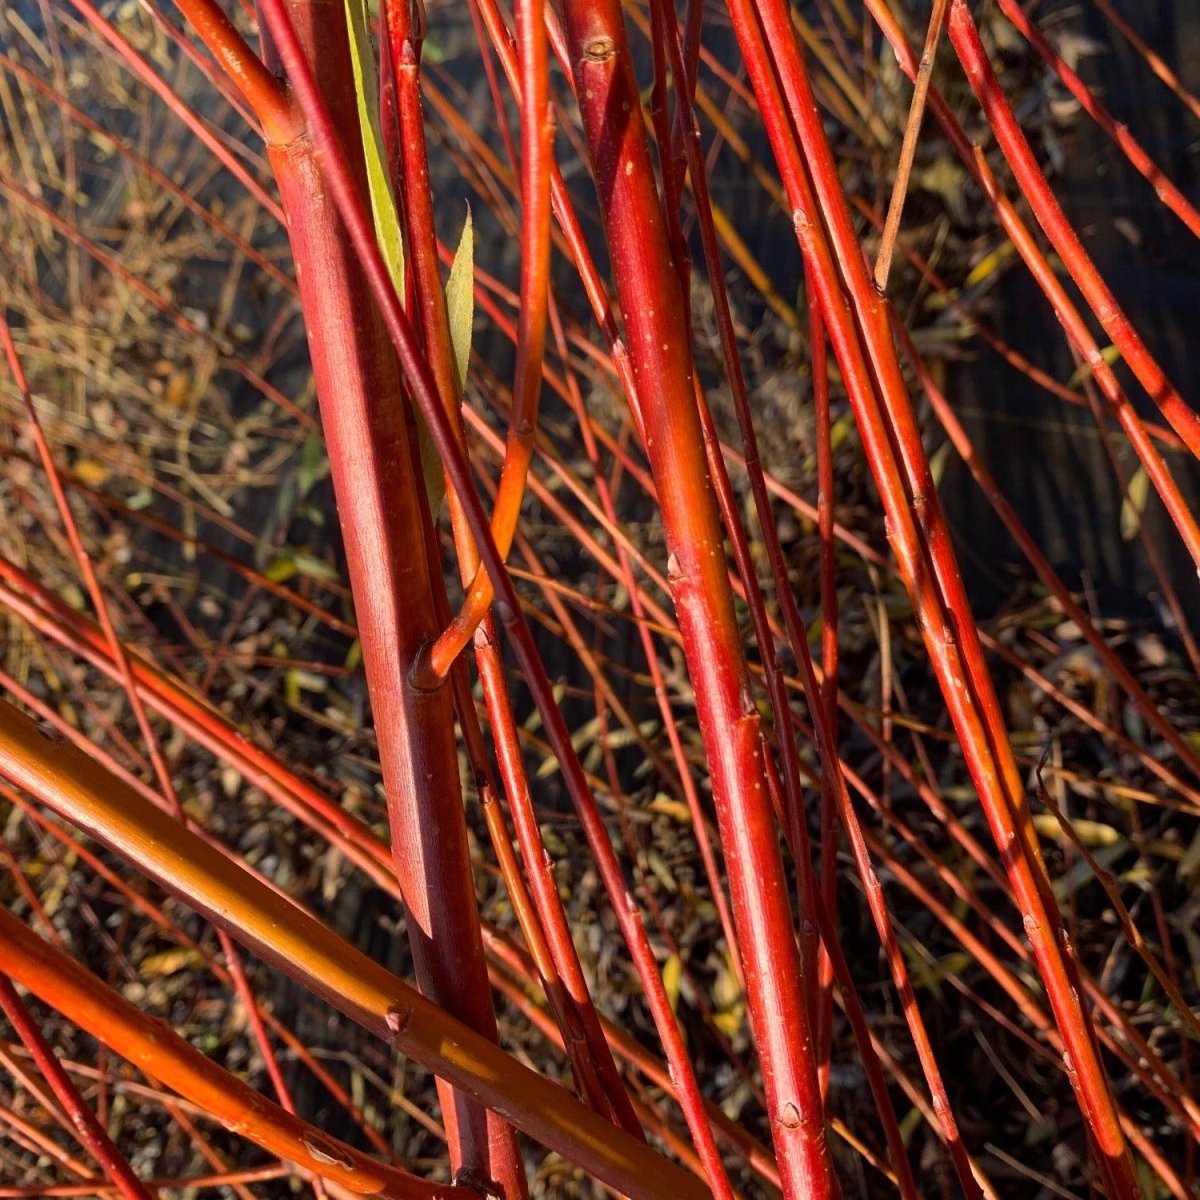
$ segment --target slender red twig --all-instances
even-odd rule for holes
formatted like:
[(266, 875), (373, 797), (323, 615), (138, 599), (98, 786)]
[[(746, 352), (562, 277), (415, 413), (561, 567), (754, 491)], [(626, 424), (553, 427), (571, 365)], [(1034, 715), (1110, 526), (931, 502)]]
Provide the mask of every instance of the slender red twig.
[(1189, 406), (1166, 377), (1099, 274), (1049, 186), (999, 84), (964, 0), (952, 0), (948, 34), (992, 129), (1035, 216), (1102, 325), (1153, 402), (1194, 455), (1200, 458), (1200, 416)]
[(768, 0), (757, 7), (735, 0), (730, 9), (777, 160), (796, 210), (796, 230), (801, 246), (814, 265), (813, 275), (889, 521), (890, 536), (907, 586), (921, 611), (926, 644), (997, 843), (1004, 855), (1068, 1050), (1068, 1074), (1088, 1115), (1102, 1171), (1117, 1196), (1136, 1195), (1133, 1171), (1094, 1039), (1090, 1018), (1082, 1005), (1074, 962), (1062, 939), (1061, 924), (1029, 820), (1027, 806), (923, 450), (898, 367), (884, 305), (872, 285), (784, 5)]
[(94, 1155), (111, 1181), (126, 1200), (151, 1200), (151, 1194), (146, 1185), (141, 1182), (84, 1100), (7, 976), (0, 974), (0, 1008), (30, 1052), (40, 1071), (68, 1115), (81, 1140)]

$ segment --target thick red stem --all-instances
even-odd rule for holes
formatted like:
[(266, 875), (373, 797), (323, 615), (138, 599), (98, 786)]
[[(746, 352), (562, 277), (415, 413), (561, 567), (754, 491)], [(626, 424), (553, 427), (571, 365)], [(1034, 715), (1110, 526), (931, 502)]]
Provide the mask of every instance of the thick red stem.
[(690, 338), (678, 275), (669, 249), (622, 18), (615, 0), (567, 0), (563, 7), (571, 61), (624, 319), (646, 446), (656, 484), (667, 541), (669, 583), (677, 611), (709, 764), (747, 984), (751, 1025), (760, 1056), (771, 1125), (786, 1195), (823, 1197), (837, 1193), (829, 1157), (787, 889), (760, 749), (761, 723), (750, 693), (748, 674), (730, 590), (717, 505), (708, 474), (702, 434), (694, 400)]
[[(493, 1042), (497, 1033), (484, 961), (462, 804), (450, 687), (418, 689), (411, 680), (412, 665), (440, 626), (435, 590), (444, 584), (431, 574), (426, 546), (433, 536), (409, 409), (402, 396), (397, 360), (375, 306), (369, 303), (361, 267), (314, 158), (312, 141), (306, 136), (269, 147), (289, 227), (358, 622), (387, 798), (394, 864), (404, 897), (415, 975), (424, 994)], [(438, 1083), (454, 1171), (499, 1184), (510, 1199), (525, 1195), (524, 1170), (512, 1128), (442, 1081)], [(289, 5), (292, 27), (331, 116), (340, 128), (354, 128), (358, 117), (343, 9), (296, 0)], [(361, 154), (348, 159), (360, 187), (366, 188)]]

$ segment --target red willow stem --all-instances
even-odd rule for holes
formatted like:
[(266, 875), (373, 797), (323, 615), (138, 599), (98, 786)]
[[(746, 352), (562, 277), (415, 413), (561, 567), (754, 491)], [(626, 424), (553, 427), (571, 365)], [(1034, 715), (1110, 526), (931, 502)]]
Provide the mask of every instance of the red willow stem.
[(1115, 9), (1109, 0), (1090, 0), (1129, 43), (1151, 71), (1188, 109), (1194, 118), (1200, 121), (1200, 100), (1182, 84), (1178, 77), (1161, 57), (1155, 53), (1133, 27), (1129, 25)]
[[(820, 555), (821, 663), (821, 699), (834, 745), (838, 737), (838, 617), (837, 558), (835, 539), (835, 483), (833, 457), (831, 400), (825, 325), (819, 304), (811, 302), (816, 293), (806, 277), (806, 295), (811, 298), (808, 307), (809, 340), (817, 466), (817, 506)], [(836, 925), (837, 861), (839, 834), (836, 796), (831, 788), (821, 789), (819, 885), (824, 906)], [(832, 1050), (832, 973), (828, 947), (823, 941), (818, 962), (818, 1002), (815, 1035), (822, 1088), (827, 1090)]]
[[(261, 114), (289, 228), (344, 540), (387, 795), (394, 864), (402, 889), (415, 971), (423, 991), (493, 1042), (497, 1032), (484, 963), (462, 805), (450, 688), (416, 688), (409, 675), (421, 648), (438, 630), (436, 591), (443, 583), (430, 574), (427, 548), (433, 536), (409, 415), (403, 402), (397, 363), (375, 307), (360, 304), (365, 290), (362, 272), (335, 206), (321, 184), (311, 139), (296, 134), (304, 126), (298, 109), (285, 120), (268, 121), (269, 111)], [(311, 81), (341, 128), (356, 129), (358, 117), (344, 9), (294, 0), (290, 19), (279, 5), (273, 28), (284, 21), (292, 57), (308, 63)], [(496, 1182), (512, 1200), (526, 1194), (524, 1171), (514, 1133), (504, 1121), (438, 1080), (453, 1169), (467, 1178)], [(247, 58), (244, 42), (233, 50), (217, 37), (211, 44), (217, 56)], [(342, 163), (362, 188), (366, 173), (360, 153)], [(203, 23), (198, 31), (207, 41), (215, 26)], [(256, 105), (263, 97), (248, 89), (247, 100)], [(258, 77), (248, 70), (234, 80)]]
[(518, 739), (516, 724), (504, 675), (494, 620), (488, 615), (475, 636), (476, 660), (492, 727), (496, 755), (531, 892), (546, 935), (550, 957), (565, 994), (562, 1004), (579, 1028), (578, 1045), (566, 1044), (573, 1065), (587, 1051), (589, 1067), (580, 1062), (574, 1068), (586, 1094), (598, 1111), (607, 1112), (616, 1123), (635, 1136), (643, 1135), (591, 998), (559, 891), (552, 861), (547, 852), (539, 828)]
[(1192, 560), (1200, 571), (1200, 526), (1191, 508), (1183, 497), (1169, 467), (1151, 441), (1148, 432), (1111, 368), (1104, 359), (1081, 315), (1070, 302), (1065, 289), (1051, 265), (1040, 252), (1028, 227), (1021, 222), (1010, 202), (1002, 199), (998, 184), (982, 151), (976, 150), (973, 163), (974, 173), (985, 195), (994, 205), (1005, 231), (1047, 296), (1052, 302), (1064, 328), (1091, 370), (1094, 378), (1115, 410), (1117, 420), (1144, 467)]
[(1051, 68), (1080, 105), (1111, 140), (1118, 146), (1138, 172), (1152, 185), (1159, 200), (1177, 216), (1195, 236), (1200, 237), (1200, 212), (1154, 162), (1124, 124), (1118, 122), (1032, 21), (1013, 0), (997, 0), (1001, 11)]
[(188, 190), (172, 179), (126, 141), (95, 120), (19, 61), (7, 55), (0, 54), (0, 67), (17, 77), (24, 85), (32, 88), (55, 104), (70, 121), (103, 140), (123, 159), (149, 178), (157, 188), (170, 195), (245, 257), (283, 289), (294, 294), (296, 290), (295, 282), (260, 250), (251, 244)]
[[(96, 30), (113, 49), (119, 60), (177, 116), (198, 139), (242, 184), (267, 213), (283, 224), (284, 214), (278, 203), (238, 159), (209, 125), (199, 118), (177, 94), (175, 90), (156, 73), (142, 56), (90, 0), (69, 0), (90, 27)], [(254, 87), (256, 96), (264, 103), (264, 111), (257, 114), (265, 127), (272, 118), (275, 102), (268, 89), (256, 87), (259, 70), (247, 63), (242, 69), (242, 78)], [(219, 38), (218, 44), (223, 52), (230, 52), (236, 45), (225, 39), (216, 24), (211, 24)], [(214, 6), (211, 0), (196, 0), (196, 6), (203, 11), (201, 16), (208, 17)]]
[[(791, 589), (760, 462), (757, 442), (712, 213), (706, 167), (701, 154), (701, 134), (688, 92), (678, 85), (675, 127), (683, 131), (678, 140), (679, 156), (664, 205), (672, 253), (676, 258), (684, 304), (690, 290), (690, 261), (677, 257), (687, 251), (677, 209), (685, 175), (690, 175), (725, 374), (734, 403), (738, 427), (746, 453), (745, 465), (776, 591), (783, 598)], [(782, 664), (742, 520), (705, 392), (695, 383), (696, 404), (720, 514), (731, 543), (736, 570), (741, 580), (773, 710), (773, 741), (779, 757), (788, 812), (797, 816), (804, 810), (790, 702)], [(681, 86), (689, 73), (674, 13), (658, 2), (652, 8), (654, 37), (665, 45), (665, 61)], [(800, 932), (801, 967), (808, 993), (808, 1010), (815, 1008), (819, 938), (814, 920), (804, 920)], [(807, 912), (812, 867), (807, 854), (797, 859), (799, 905)], [(788, 629), (789, 635), (800, 636), (794, 622)], [(662, 144), (671, 136), (665, 130), (658, 135)]]
[(693, 391), (691, 349), (682, 293), (671, 255), (641, 117), (641, 107), (622, 18), (615, 0), (569, 0), (562, 5), (573, 73), (627, 334), (646, 447), (656, 484), (668, 546), (668, 578), (677, 612), (710, 770), (747, 983), (751, 1025), (761, 1060), (771, 1129), (788, 1197), (836, 1195), (783, 869), (767, 789), (760, 744), (761, 723), (750, 692), (749, 678), (727, 578), (718, 511), (708, 472)]
[(910, 336), (897, 317), (893, 318), (893, 327), (935, 415), (988, 502), (1032, 567), (1037, 576), (1060, 604), (1064, 615), (1075, 622), (1104, 667), (1122, 687), (1146, 720), (1180, 757), (1185, 766), (1200, 779), (1200, 758), (1178, 729), (1154, 703), (1134, 674), (1109, 644), (1090, 616), (1076, 600), (1001, 491), (993, 476), (974, 450), (967, 434), (952, 407), (934, 381)]
[[(678, 785), (691, 814), (694, 832), (720, 925), (728, 946), (734, 955), (734, 968), (741, 983), (741, 966), (731, 918), (709, 832), (709, 821), (701, 806), (691, 767), (686, 758), (676, 718), (672, 711), (660, 660), (647, 621), (645, 600), (635, 578), (631, 558), (620, 537), (614, 537), (613, 546), (617, 561), (613, 577), (625, 585), (655, 698), (677, 769)], [(585, 453), (592, 466), (597, 495), (606, 521), (614, 530), (619, 527), (612, 489), (602, 469), (594, 432), (573, 372), (568, 361), (563, 398), (579, 420), (579, 430)], [(670, 770), (647, 742), (644, 751), (666, 777)], [(571, 627), (566, 613), (556, 607), (556, 598), (548, 595), (548, 601), (571, 637)], [(560, 339), (560, 350), (566, 363), (566, 349), (556, 321), (556, 332)], [(580, 638), (578, 652), (585, 660), (588, 653)], [(630, 718), (628, 723), (632, 733), (637, 733), (636, 723)], [(617, 708), (619, 702), (615, 696), (609, 696), (609, 703)], [(541, 577), (545, 576), (544, 568), (534, 567)]]
[[(403, 0), (386, 6), (387, 60), (395, 88), (399, 138), (396, 149), (411, 274), (429, 362), (442, 396), (454, 398), (447, 413), (463, 453), (467, 452), (460, 411), (461, 395), (440, 274), (422, 114), (418, 67), (407, 3)], [(524, 84), (543, 120), (522, 103), (526, 170), (522, 183), (531, 198), (524, 204), (524, 239), (536, 248), (522, 259), (523, 303), (519, 330), (517, 385), (525, 391), (525, 411), (514, 408), (492, 525), (502, 555), (513, 535), (534, 442), (533, 412), (536, 408), (543, 364), (545, 310), (548, 290), (550, 127), (545, 123), (547, 85)], [(589, 1098), (631, 1132), (642, 1135), (599, 1027), (554, 881), (542, 879), (545, 855), (518, 755), (501, 757), (503, 776), (538, 907), (550, 939), (548, 948), (566, 984), (569, 1012), (583, 1036), (570, 1038), (575, 1072)], [(439, 687), (489, 604), (494, 590), (480, 563), (456, 490), (450, 490), (451, 519), (461, 572), (470, 596), (456, 619), (436, 640), (427, 643), (412, 671), (418, 687)], [(499, 658), (488, 652), (487, 635), (476, 646), (496, 743), (515, 747), (517, 732), (506, 692)], [(543, 44), (539, 55), (535, 36), (527, 49), (530, 70), (547, 76), (543, 18), (538, 14)], [(464, 732), (473, 731), (475, 712), (460, 704)], [(430, 573), (438, 569), (431, 551)], [(438, 647), (451, 651), (439, 659)]]
[(1164, 374), (1101, 277), (1054, 196), (1001, 89), (964, 0), (952, 0), (949, 21), (949, 37), (994, 134), (1034, 214), (1099, 321), (1146, 392), (1195, 457), (1200, 457), (1200, 417), (1184, 400)]
[[(1139, 457), (1194, 562), (1200, 567), (1200, 527), (1172, 478), (1170, 470), (1152, 445), (1148, 428), (1141, 421), (1099, 349), (1087, 325), (1012, 203), (1001, 193), (981, 151), (973, 145), (935, 87), (930, 92), (930, 106), (967, 169), (975, 177), (1007, 233), (1051, 305), (1065, 332), (1081, 353), (1113, 409), (1117, 419)], [(912, 77), (917, 69), (915, 57), (888, 8), (878, 0), (864, 0), (896, 54), (903, 71)]]
[[(469, 466), (412, 329), (375, 240), (370, 217), (346, 160), (345, 152), (281, 0), (262, 0), (263, 11), (296, 97), (308, 121), (311, 140), (328, 195), (346, 227), (373, 296), (404, 369), (413, 396), (429, 428), (451, 484), (461, 500), (477, 547), (499, 597), (497, 608), (513, 644), (601, 874), (646, 993), (680, 1090), (690, 1093), (689, 1114), (702, 1109), (702, 1097), (666, 996), (650, 943), (625, 886), (621, 871), (554, 695), (554, 690), (520, 610), (519, 601), (491, 535), (488, 520), (472, 481)], [(713, 1187), (725, 1177), (718, 1154), (710, 1149), (705, 1160)], [(712, 1141), (707, 1126), (692, 1127), (693, 1136), (702, 1144)]]
[(66, 1112), (76, 1133), (98, 1161), (121, 1195), (128, 1200), (152, 1200), (149, 1190), (137, 1177), (127, 1161), (114, 1144), (92, 1110), (86, 1103), (6, 974), (0, 974), (0, 1008), (28, 1050), (41, 1073)]
[(314, 422), (311, 416), (239, 358), (213, 334), (199, 326), (178, 309), (174, 303), (148, 285), (103, 248), (6, 175), (0, 173), (0, 190), (7, 191), (24, 206), (35, 212), (67, 240), (85, 251), (95, 260), (170, 319), (183, 334), (209, 347), (220, 359), (222, 363), (239, 374), (258, 391), (303, 425), (311, 426)]
[[(824, 760), (836, 743), (836, 581), (832, 556), (831, 460), (818, 449), (822, 475), (819, 486), (825, 494), (821, 517), (825, 537), (822, 553), (822, 611), (831, 616), (823, 631), (823, 650), (828, 670), (818, 693), (807, 651), (807, 636), (794, 601), (759, 456), (747, 391), (738, 353), (700, 147), (700, 134), (689, 95), (681, 92), (678, 111), (681, 149), (691, 178), (725, 366), (746, 453), (744, 461), (790, 643), (806, 666), (806, 682), (813, 703), (823, 705), (828, 733), (821, 753)], [(746, 548), (739, 515), (731, 500), (727, 473), (706, 405), (701, 398), (701, 415), (712, 452), (710, 461), (726, 523), (744, 577), (763, 664), (777, 718), (776, 739), (783, 771), (787, 804), (800, 841), (802, 812), (789, 700), (762, 605), (761, 593)], [(820, 1081), (827, 1079), (831, 1040), (832, 970), (827, 951), (833, 920), (820, 938), (816, 922), (805, 921), (801, 934), (801, 952), (809, 988)], [(826, 769), (821, 777), (822, 876), (826, 911), (833, 913), (836, 873), (837, 817), (835, 770)], [(828, 381), (825, 369), (824, 334), (817, 305), (811, 307), (814, 389), (825, 393), (813, 399), (818, 411), (818, 437), (822, 420), (828, 427)], [(801, 909), (812, 909), (816, 894), (806, 848), (796, 845)], [(681, 79), (687, 71), (673, 26), (669, 44), (672, 69)], [(907, 1174), (908, 1164), (900, 1159), (896, 1168)], [(956, 1134), (947, 1139), (957, 1145)]]
[[(871, 908), (934, 1100), (941, 1135), (951, 1151), (964, 1191), (970, 1196), (979, 1194), (913, 992), (876, 876), (867, 856), (840, 772), (832, 721), (836, 721), (836, 690), (829, 704), (828, 688), (818, 683), (808, 646), (807, 634), (794, 604), (766, 493), (732, 328), (711, 216), (703, 164), (699, 159), (699, 134), (686, 99), (681, 97), (680, 122), (692, 126), (683, 143), (693, 185), (726, 366), (747, 451), (747, 466), (790, 636), (802, 665), (805, 688), (810, 697), (824, 771), (821, 776), (823, 803), (836, 804), (849, 833)], [(748, 561), (739, 514), (728, 498), (729, 484), (723, 461), (718, 454), (709, 458), (725, 518), (742, 570), (776, 710), (784, 717), (790, 716), (787, 696), (778, 694), (773, 648), (752, 564)], [(800, 869), (802, 909), (816, 913), (818, 920), (808, 922), (813, 950), (807, 963), (813, 985), (819, 981), (816, 966), (817, 925), (824, 943), (835, 949), (835, 934), (823, 898), (819, 898), (808, 864), (807, 844), (798, 801), (790, 784), (784, 805), (792, 811), (788, 828), (796, 831), (793, 852)], [(781, 718), (777, 735), (782, 760), (789, 773), (796, 772), (790, 720)], [(908, 1195), (916, 1192), (900, 1138), (889, 1140), (896, 1166)], [(672, 69), (681, 79), (684, 72), (678, 40), (673, 27), (668, 41)], [(701, 396), (701, 415), (710, 444), (716, 446), (715, 433)], [(823, 330), (818, 320), (815, 333), (823, 341)], [(825, 845), (836, 844), (836, 834), (830, 834)], [(671, 22), (670, 16), (660, 18), (663, 26)]]
[[(667, 1037), (665, 1043), (669, 1058), (679, 1053), (680, 1049), (676, 1048), (676, 1032), (669, 1011), (657, 1012), (662, 1006), (661, 983), (655, 970), (648, 980), (653, 986), (649, 996), (660, 1030)], [(615, 339), (615, 329), (610, 332), (611, 320), (607, 314), (607, 305), (600, 287), (589, 287), (589, 293), (604, 306), (597, 309), (597, 315), (614, 343), (613, 350), (618, 369), (625, 359), (622, 346)], [(506, 70), (513, 77), (510, 59), (506, 54), (507, 46), (503, 29), (496, 19), (496, 15), (491, 6), (486, 6), (484, 11)], [(640, 972), (644, 950), (644, 932), (639, 923), (627, 933), (627, 940), (632, 936), (631, 946), (634, 950), (634, 957)], [(582, 245), (576, 255), (586, 278), (595, 271)], [(695, 1135), (696, 1123), (692, 1114), (695, 1109), (695, 1098), (685, 1098), (684, 1107)], [(602, 854), (607, 858), (610, 852), (606, 842), (592, 844), (594, 851)], [(570, 228), (571, 215), (569, 207), (560, 206), (560, 215)], [(688, 1094), (693, 1090), (694, 1083), (689, 1067), (684, 1077)], [(618, 916), (622, 915), (625, 907), (618, 902)], [(705, 1148), (704, 1153), (711, 1159), (711, 1150)], [(701, 1134), (706, 1136), (707, 1130), (700, 1129)], [(632, 395), (632, 388), (627, 388), (628, 392)]]
[(795, 209), (796, 232), (813, 276), (888, 519), (889, 538), (921, 621), (926, 646), (997, 845), (1001, 851), (1065, 1043), (1067, 1072), (1087, 1119), (1101, 1170), (1114, 1198), (1138, 1195), (1133, 1168), (1101, 1063), (1089, 1014), (1082, 1004), (1078, 972), (1065, 939), (1010, 746), (892, 343), (886, 308), (872, 284), (785, 6), (777, 0), (730, 0), (730, 12), (780, 171)]
[[(412, 296), (413, 327), (420, 333), (427, 361), (441, 400), (456, 436), (462, 437), (462, 394), (455, 362), (444, 290), (439, 266), (420, 84), (419, 48), (414, 44), (409, 0), (393, 0), (384, 8), (386, 42), (381, 57), (395, 100), (395, 161), (390, 165), (399, 193), (399, 204), (404, 223), (407, 287)], [(471, 540), (457, 495), (451, 490), (448, 495), (451, 525), (460, 557), (471, 559)], [(436, 691), (448, 672), (421, 679), (430, 692)]]
[[(1094, 377), (1114, 411), (1117, 420), (1139, 457), (1194, 562), (1200, 567), (1200, 529), (1162, 457), (1151, 442), (1151, 434), (1167, 446), (1174, 443), (1174, 435), (1142, 422), (1101, 353), (1087, 325), (1011, 202), (1001, 193), (982, 153), (972, 146), (961, 126), (935, 88), (931, 90), (930, 105), (967, 169), (973, 174), (1013, 243), (1048, 300), (1065, 331), (1092, 370)], [(876, 0), (865, 1), (895, 52), (902, 68), (910, 77), (916, 73), (916, 59), (888, 9)], [(1071, 402), (1087, 404), (1085, 400), (1073, 397)]]

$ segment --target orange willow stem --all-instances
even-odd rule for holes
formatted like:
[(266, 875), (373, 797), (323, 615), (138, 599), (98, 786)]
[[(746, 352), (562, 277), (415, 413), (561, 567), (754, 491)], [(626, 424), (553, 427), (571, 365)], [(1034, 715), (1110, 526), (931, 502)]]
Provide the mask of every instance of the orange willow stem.
[(836, 1195), (784, 874), (761, 754), (761, 722), (750, 692), (748, 672), (727, 579), (723, 540), (693, 393), (691, 348), (682, 293), (668, 246), (623, 21), (616, 0), (567, 0), (563, 7), (571, 61), (628, 340), (644, 435), (661, 507), (669, 555), (667, 575), (677, 612), (709, 765), (747, 984), (751, 1026), (760, 1055), (772, 1134), (787, 1197)]
[(154, 1078), (163, 1080), (174, 1090), (261, 1147), (357, 1193), (398, 1200), (451, 1200), (465, 1193), (447, 1186), (429, 1183), (389, 1165), (378, 1162), (273, 1104), (236, 1076), (219, 1067), (162, 1022), (149, 1017), (61, 951), (42, 940), (6, 910), (0, 908), (0, 951), (13, 977), (76, 1024)]
[[(521, 203), (522, 213), (520, 295), (513, 401), (506, 452), (492, 518), (492, 531), (500, 554), (507, 557), (516, 529), (533, 449), (545, 347), (548, 304), (551, 228), (550, 190), (554, 133), (553, 110), (549, 96), (548, 55), (544, 0), (518, 0), (515, 6), (520, 77), (521, 145)], [(450, 625), (431, 647), (425, 669), (432, 678), (441, 678), (466, 646), (495, 594), (486, 570), (477, 565), (465, 599)]]
[[(671, 247), (685, 299), (691, 287), (685, 240), (677, 210), (684, 174), (690, 174), (727, 382), (731, 391), (739, 429), (746, 451), (746, 469), (777, 592), (783, 595), (791, 590), (759, 459), (757, 444), (713, 220), (705, 165), (701, 153), (701, 136), (689, 93), (678, 85), (675, 128), (682, 131), (677, 140), (658, 121), (660, 146), (672, 140), (678, 142), (680, 158), (666, 186), (670, 196), (665, 206)], [(702, 388), (696, 386), (696, 399), (709, 467), (722, 520), (731, 543), (735, 568), (741, 579), (773, 709), (773, 739), (778, 751), (789, 813), (799, 818), (803, 803), (790, 704), (780, 658), (742, 520), (732, 488), (709, 405)], [(663, 76), (667, 62), (679, 85), (688, 78), (688, 70), (674, 13), (658, 2), (651, 8), (655, 39), (665, 44), (666, 56), (656, 75)], [(806, 919), (799, 934), (801, 963), (812, 1011), (816, 995), (818, 936), (815, 922)], [(810, 863), (806, 852), (797, 859), (800, 908), (808, 910)], [(665, 94), (657, 103), (666, 107)]]
[(125, 1200), (151, 1200), (150, 1192), (138, 1178), (112, 1141), (92, 1110), (85, 1102), (26, 1006), (20, 998), (7, 975), (0, 974), (0, 1008), (28, 1050), (54, 1094), (62, 1105), (80, 1139), (90, 1150)]
[[(443, 400), (453, 398), (445, 413), (464, 452), (460, 387), (439, 271), (432, 195), (430, 191), (416, 47), (406, 3), (391, 3), (385, 11), (388, 40), (385, 65), (395, 82), (397, 130), (396, 163), (406, 224), (408, 255), (429, 365)], [(545, 856), (518, 753), (500, 756), (502, 772), (551, 952), (582, 1037), (570, 1037), (574, 1068), (588, 1095), (630, 1132), (641, 1133), (597, 1020), (553, 878), (545, 878)], [(545, 243), (540, 253), (522, 257), (525, 297), (521, 319), (533, 358), (524, 380), (528, 404), (536, 408), (543, 363), (545, 306), (548, 294), (550, 125), (536, 122), (524, 103), (524, 131), (533, 141), (533, 201), (525, 204), (526, 240), (531, 220), (538, 223), (533, 240)], [(511, 541), (533, 447), (533, 420), (514, 409), (510, 419), (510, 436), (492, 523), (499, 553), (505, 554)], [(464, 583), (474, 578), (464, 610), (469, 628), (456, 621), (447, 632), (451, 639), (465, 631), (464, 646), (490, 603), (493, 591), (479, 560), (457, 491), (450, 489), (451, 521)], [(516, 751), (517, 730), (503, 684), (502, 666), (490, 639), (494, 632), (490, 622), (475, 645), (496, 745), (507, 743)], [(455, 666), (461, 644), (442, 662), (435, 651), (447, 641), (445, 635), (424, 649), (412, 671), (416, 687), (436, 689)], [(477, 730), (475, 712), (460, 704), (460, 720), (468, 737)], [(526, 85), (526, 92), (545, 114), (545, 88)], [(541, 60), (541, 76), (547, 76), (544, 44), (540, 55), (534, 50), (529, 57)], [(485, 599), (478, 615), (471, 618), (469, 610), (481, 594)], [(498, 828), (497, 854), (502, 854), (507, 833)], [(518, 380), (523, 359), (520, 330), (518, 334)], [(540, 307), (543, 311), (541, 322), (529, 313)], [(540, 12), (537, 19), (544, 43), (544, 21)]]
[[(482, 1105), (505, 1112), (520, 1129), (620, 1191), (645, 1200), (700, 1200), (710, 1194), (701, 1183), (575, 1100), (569, 1093), (519, 1063), (352, 946), (287, 898), (280, 895), (65, 742), (46, 738), (37, 725), (10, 705), (0, 703), (0, 772), (113, 850), (263, 958), (409, 1058), (446, 1079)], [(2, 967), (24, 984), (20, 963), (6, 958)], [(79, 968), (93, 992), (96, 980)]]
[[(171, 923), (162, 910), (136, 891), (70, 832), (44, 815), (41, 810), (11, 788), (0, 785), (0, 797), (19, 808), (28, 819), (89, 867), (135, 909), (140, 911), (171, 939), (202, 957), (208, 970), (224, 983), (232, 982), (229, 972), (210, 948), (190, 938)], [(266, 1023), (354, 1120), (381, 1155), (390, 1156), (392, 1150), (386, 1138), (370, 1124), (338, 1083), (280, 1021), (258, 1003), (255, 1011), (259, 1019)]]
[(177, 6), (212, 53), (220, 66), (250, 104), (262, 125), (263, 132), (269, 143), (290, 141), (302, 131), (297, 113), (288, 96), (284, 83), (273, 75), (245, 41), (215, 0), (178, 0)]
[(730, 0), (730, 11), (772, 147), (795, 212), (796, 233), (812, 273), (888, 519), (890, 540), (921, 621), (926, 645), (994, 837), (1001, 851), (1066, 1048), (1065, 1065), (1088, 1123), (1103, 1176), (1113, 1197), (1136, 1197), (1139, 1189), (1100, 1058), (1089, 1013), (1082, 1003), (1079, 978), (1046, 875), (1021, 784), (896, 357), (885, 306), (872, 284), (785, 6), (780, 0)]

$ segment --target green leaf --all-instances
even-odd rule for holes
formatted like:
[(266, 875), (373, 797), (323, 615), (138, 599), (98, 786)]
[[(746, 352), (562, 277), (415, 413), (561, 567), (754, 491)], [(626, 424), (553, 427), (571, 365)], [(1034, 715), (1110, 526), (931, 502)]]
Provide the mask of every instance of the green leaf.
[[(474, 244), (471, 212), (468, 204), (465, 222), (446, 287), (446, 301), (452, 347), (460, 390), (465, 392), (471, 346), (474, 314), (473, 271)], [(417, 413), (418, 452), (432, 515), (436, 518), (445, 492), (444, 477), (440, 458), (430, 432), (421, 415)]]
[(298, 574), (325, 581), (336, 581), (338, 577), (337, 570), (313, 555), (301, 550), (289, 550), (280, 554), (263, 570), (263, 574), (272, 582), (281, 584)]
[(295, 562), (290, 554), (286, 553), (278, 556), (268, 565), (264, 569), (262, 574), (273, 583), (281, 584), (285, 582), (296, 574), (297, 570)]
[(336, 569), (320, 559), (309, 553), (302, 551), (292, 551), (292, 558), (296, 571), (302, 574), (319, 580), (334, 581), (338, 580), (338, 573)]
[[(362, 140), (367, 171), (369, 192), (377, 242), (386, 261), (393, 284), (402, 304), (404, 297), (404, 258), (402, 233), (394, 198), (389, 183), (379, 122), (378, 83), (370, 36), (367, 0), (344, 0), (350, 35), (350, 46)], [(445, 490), (440, 460), (421, 415), (417, 413), (418, 452), (431, 512), (436, 519)]]
[[(1070, 823), (1072, 829), (1084, 846), (1093, 848), (1113, 845), (1123, 842), (1120, 833), (1112, 826), (1099, 822), (1082, 818), (1073, 818)], [(1066, 844), (1067, 839), (1057, 818), (1051, 813), (1033, 815), (1032, 822), (1039, 835), (1046, 839)]]
[(367, 0), (344, 0), (350, 37), (350, 49), (355, 82), (360, 129), (367, 171), (369, 194), (377, 241), (385, 259), (397, 293), (403, 302), (404, 261), (401, 228), (388, 177), (379, 122), (378, 83), (369, 30)]
[(929, 463), (931, 475), (935, 488), (940, 488), (952, 447), (952, 444), (948, 438), (930, 457)]
[(1122, 539), (1131, 542), (1138, 534), (1149, 493), (1149, 478), (1144, 466), (1140, 466), (1130, 479), (1120, 510), (1120, 526)]
[(465, 390), (468, 372), (474, 314), (473, 269), (474, 240), (471, 211), (468, 204), (466, 218), (447, 284), (446, 297), (450, 328), (460, 387)]

